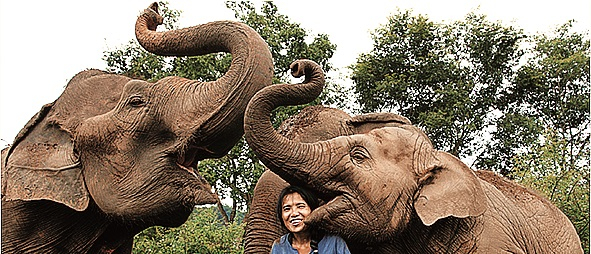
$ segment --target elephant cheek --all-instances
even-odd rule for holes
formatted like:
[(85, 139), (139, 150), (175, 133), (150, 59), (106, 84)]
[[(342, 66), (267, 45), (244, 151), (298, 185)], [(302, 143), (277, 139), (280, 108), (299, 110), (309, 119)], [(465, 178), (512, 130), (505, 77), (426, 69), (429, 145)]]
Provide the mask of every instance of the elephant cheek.
[(104, 169), (95, 162), (89, 159), (84, 159), (90, 163), (84, 165), (84, 169), (83, 173), (86, 185), (90, 195), (94, 201), (102, 211), (108, 214), (117, 214), (119, 209), (117, 194), (117, 188), (112, 183), (116, 180), (113, 178), (108, 176)]
[(145, 190), (149, 188), (138, 188), (142, 180), (130, 180), (135, 169), (128, 162), (133, 161), (126, 157), (121, 153), (111, 154), (97, 154), (87, 151), (80, 156), (83, 163), (83, 176), (89, 193), (96, 204), (104, 213), (120, 217), (128, 217), (126, 214), (132, 213), (138, 210), (141, 206), (136, 205), (137, 201), (140, 196), (138, 190)]
[[(396, 236), (405, 230), (410, 221), (412, 213), (411, 196), (412, 190), (405, 188), (394, 188), (390, 185), (386, 185), (390, 187), (384, 189), (383, 187), (374, 190), (372, 197), (367, 198), (367, 201), (359, 203), (355, 212), (356, 220), (359, 224), (350, 226), (355, 232), (363, 234), (365, 241), (374, 243), (386, 241)], [(363, 228), (361, 233), (359, 228)], [(400, 185), (395, 187), (401, 187)]]

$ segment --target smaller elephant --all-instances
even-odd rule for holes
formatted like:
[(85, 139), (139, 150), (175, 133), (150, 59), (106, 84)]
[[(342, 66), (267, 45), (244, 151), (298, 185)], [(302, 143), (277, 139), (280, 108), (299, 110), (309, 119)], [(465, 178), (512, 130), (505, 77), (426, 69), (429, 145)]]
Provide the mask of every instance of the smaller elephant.
[[(315, 210), (306, 218), (305, 223), (342, 236), (357, 253), (370, 251), (374, 253), (583, 253), (580, 240), (573, 226), (566, 216), (546, 199), (529, 190), (490, 172), (474, 171), (451, 154), (435, 150), (430, 140), (420, 129), (409, 124), (374, 129), (366, 133), (340, 137), (312, 143), (293, 141), (281, 135), (273, 129), (269, 116), (274, 107), (307, 103), (320, 93), (323, 81), (321, 69), (312, 62), (299, 63), (292, 72), (306, 75), (305, 83), (296, 85), (274, 85), (263, 89), (250, 101), (245, 114), (245, 136), (249, 145), (265, 165), (272, 171), (291, 184), (304, 186), (316, 192), (325, 203)], [(364, 244), (360, 246), (351, 246), (351, 242)]]

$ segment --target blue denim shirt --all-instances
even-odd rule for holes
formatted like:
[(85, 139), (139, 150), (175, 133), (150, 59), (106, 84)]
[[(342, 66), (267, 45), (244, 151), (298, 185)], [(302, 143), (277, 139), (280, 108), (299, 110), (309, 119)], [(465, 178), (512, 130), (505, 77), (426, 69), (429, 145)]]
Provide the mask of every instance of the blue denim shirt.
[[(310, 253), (329, 254), (351, 254), (344, 240), (338, 236), (330, 235), (325, 235), (318, 244), (318, 252), (312, 252)], [(296, 249), (294, 249), (288, 239), (289, 234), (284, 234), (279, 240), (279, 242), (275, 242), (272, 247), (271, 254), (296, 254), (298, 253)]]

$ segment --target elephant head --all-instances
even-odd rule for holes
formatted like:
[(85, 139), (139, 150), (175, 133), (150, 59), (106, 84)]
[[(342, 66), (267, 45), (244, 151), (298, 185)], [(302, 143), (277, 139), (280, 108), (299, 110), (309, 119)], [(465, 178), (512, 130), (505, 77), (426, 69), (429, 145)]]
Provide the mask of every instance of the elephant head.
[[(392, 127), (412, 124), (409, 120), (399, 115), (392, 113), (374, 113), (352, 116), (339, 109), (317, 105), (303, 108), (300, 113), (285, 120), (278, 129), (279, 134), (295, 142), (311, 143), (331, 139), (335, 137), (366, 133), (373, 129), (390, 126)], [(267, 170), (260, 177), (254, 190), (253, 199), (249, 207), (249, 211), (245, 218), (245, 230), (244, 241), (245, 253), (252, 253), (269, 252), (274, 241), (287, 232), (281, 225), (281, 221), (277, 217), (275, 213), (276, 202), (281, 190), (289, 185), (288, 183), (271, 171)], [(348, 238), (351, 251), (355, 250), (362, 243), (355, 243)]]
[[(308, 103), (315, 94), (311, 92), (309, 97), (301, 94), (305, 91), (317, 91), (322, 82), (313, 82), (315, 77), (321, 77), (320, 68), (305, 68), (304, 72), (307, 78), (303, 84), (270, 86), (257, 93), (250, 102), (245, 113), (245, 136), (249, 145), (268, 168), (290, 184), (304, 186), (315, 191), (324, 202), (306, 218), (305, 223), (342, 236), (347, 240), (353, 253), (361, 253), (369, 251), (373, 253), (497, 253), (501, 252), (522, 253), (582, 253), (580, 241), (573, 226), (562, 212), (547, 200), (524, 188), (490, 172), (475, 172), (451, 154), (436, 150), (426, 135), (418, 128), (403, 120), (384, 127), (376, 125), (359, 134), (340, 136), (328, 140), (314, 139), (292, 140), (274, 130), (268, 114), (277, 106)], [(266, 172), (260, 180), (272, 188), (279, 186)], [(266, 236), (272, 236), (268, 230), (259, 230)], [(265, 243), (255, 242), (261, 248), (265, 248)], [(271, 189), (261, 184), (262, 191)], [(249, 241), (248, 223), (246, 245)], [(253, 236), (259, 232), (249, 232)], [(300, 137), (307, 136), (303, 131)]]
[(54, 102), (46, 105), (27, 124), (16, 137), (13, 145), (3, 154), (2, 191), (3, 202), (47, 200), (62, 204), (76, 211), (88, 211), (94, 204), (107, 218), (124, 222), (140, 230), (151, 225), (178, 226), (185, 221), (195, 205), (215, 203), (217, 199), (208, 184), (195, 169), (198, 162), (205, 158), (220, 157), (227, 153), (243, 134), (243, 116), (248, 101), (260, 89), (272, 83), (273, 65), (270, 50), (262, 38), (251, 28), (244, 24), (230, 21), (213, 22), (188, 28), (156, 33), (155, 28), (163, 21), (158, 12), (158, 6), (155, 2), (138, 17), (135, 27), (136, 36), (141, 45), (155, 54), (175, 56), (191, 56), (219, 52), (229, 52), (232, 56), (231, 68), (219, 79), (210, 83), (176, 77), (168, 77), (152, 83), (95, 70), (82, 71), (70, 81), (61, 96)]
[[(245, 117), (245, 136), (249, 144), (267, 167), (289, 183), (308, 187), (314, 190), (327, 203), (312, 212), (306, 223), (317, 225), (324, 229), (344, 236), (348, 238), (371, 243), (381, 242), (391, 238), (403, 231), (413, 217), (418, 215), (425, 225), (431, 225), (439, 219), (451, 216), (462, 218), (481, 215), (487, 207), (482, 188), (474, 173), (457, 159), (446, 153), (434, 150), (430, 141), (422, 131), (403, 120), (384, 128), (374, 128), (382, 126), (369, 126), (359, 134), (337, 137), (329, 140), (310, 143), (294, 141), (282, 136), (272, 128), (268, 114), (274, 107), (282, 105), (307, 102), (301, 94), (303, 87), (318, 86), (312, 82), (304, 82), (304, 84), (275, 86), (268, 87), (260, 91), (250, 102)], [(308, 77), (318, 76), (313, 72), (305, 72)], [(408, 207), (416, 207), (416, 211), (409, 210)], [(359, 118), (370, 119), (372, 115)]]

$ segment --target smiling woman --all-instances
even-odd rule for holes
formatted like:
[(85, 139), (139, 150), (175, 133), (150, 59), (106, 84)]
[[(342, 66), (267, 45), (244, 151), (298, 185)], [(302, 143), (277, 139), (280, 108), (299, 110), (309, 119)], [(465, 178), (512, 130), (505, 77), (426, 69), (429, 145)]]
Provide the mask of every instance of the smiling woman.
[(318, 200), (313, 193), (303, 188), (296, 186), (288, 186), (282, 190), (279, 196), (277, 206), (277, 215), (282, 224), (290, 233), (284, 235), (274, 243), (271, 252), (272, 254), (291, 253), (330, 253), (341, 254), (350, 252), (344, 240), (338, 236), (330, 235), (325, 235), (321, 232), (305, 224), (305, 220), (310, 213), (319, 206)]

